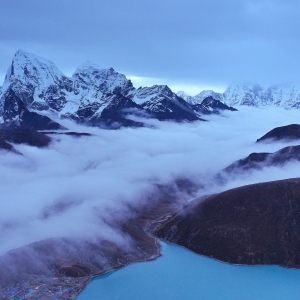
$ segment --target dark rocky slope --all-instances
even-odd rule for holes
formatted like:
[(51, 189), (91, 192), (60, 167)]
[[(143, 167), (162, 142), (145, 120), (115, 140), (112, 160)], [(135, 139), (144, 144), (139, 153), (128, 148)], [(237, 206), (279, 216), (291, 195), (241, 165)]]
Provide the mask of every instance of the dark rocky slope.
[(179, 211), (174, 214), (166, 221), (157, 223), (153, 230), (154, 236), (185, 247), (197, 253), (226, 262), (236, 264), (259, 265), (278, 265), (291, 268), (300, 268), (300, 178), (249, 185), (229, 190), (222, 193), (210, 196), (204, 200), (195, 200)]
[(239, 160), (230, 165), (214, 176), (214, 179), (218, 182), (216, 183), (222, 184), (228, 181), (229, 177), (232, 179), (232, 177), (238, 176), (243, 172), (253, 170), (260, 170), (265, 167), (276, 166), (280, 166), (292, 161), (300, 161), (300, 145), (295, 146), (290, 146), (283, 148), (276, 152), (272, 153), (251, 153), (248, 157)]
[(292, 124), (290, 125), (279, 127), (277, 127), (273, 129), (257, 140), (257, 142), (260, 142), (270, 140), (295, 140), (300, 139), (300, 125), (296, 124)]
[(92, 136), (92, 134), (84, 132), (65, 132), (49, 131), (42, 131), (41, 133), (48, 135), (56, 134), (61, 135), (66, 135), (78, 138), (80, 137), (87, 136)]
[(210, 96), (206, 98), (199, 104), (196, 104), (192, 105), (192, 109), (197, 113), (203, 114), (205, 115), (216, 114), (220, 114), (222, 110), (223, 111), (227, 110), (230, 111), (237, 111), (237, 109), (228, 106), (220, 101), (213, 98), (213, 97)]
[(193, 110), (192, 106), (183, 99), (179, 97), (166, 85), (154, 85), (156, 86), (141, 88), (137, 89), (134, 99), (138, 103), (140, 108), (144, 110), (151, 116), (161, 121), (170, 120), (179, 122), (186, 121), (195, 121), (199, 120), (203, 121)]
[(26, 107), (24, 103), (15, 93), (12, 88), (9, 88), (3, 97), (4, 99), (4, 104), (3, 111), (4, 109), (3, 118), (5, 126), (12, 126), (32, 129), (39, 130), (49, 130), (66, 129), (58, 123), (50, 119), (49, 117), (38, 114), (39, 113), (29, 111)]
[(131, 113), (137, 113), (141, 109), (135, 102), (119, 93), (114, 93), (116, 94), (107, 95), (107, 101), (110, 103), (102, 110), (100, 117), (96, 116), (92, 117), (90, 121), (91, 125), (96, 126), (113, 129), (118, 129), (122, 127), (131, 127), (135, 128), (144, 126), (143, 122), (137, 122), (127, 118), (127, 115)]
[(16, 154), (20, 154), (12, 145), (5, 141), (5, 139), (1, 138), (0, 139), (0, 150), (10, 151), (16, 153)]
[(17, 144), (27, 144), (31, 146), (42, 147), (48, 146), (51, 141), (50, 137), (42, 133), (36, 131), (32, 129), (20, 128), (9, 128), (5, 129), (0, 129), (0, 138), (1, 138), (7, 141)]

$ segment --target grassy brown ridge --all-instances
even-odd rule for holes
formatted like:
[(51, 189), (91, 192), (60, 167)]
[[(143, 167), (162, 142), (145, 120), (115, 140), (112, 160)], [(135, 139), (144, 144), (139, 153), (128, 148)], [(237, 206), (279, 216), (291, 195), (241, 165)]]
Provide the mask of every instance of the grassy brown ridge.
[(154, 236), (185, 247), (199, 254), (214, 258), (229, 263), (251, 265), (276, 265), (300, 269), (300, 178), (290, 179), (249, 185), (233, 189), (211, 196), (204, 200), (195, 200), (153, 230)]

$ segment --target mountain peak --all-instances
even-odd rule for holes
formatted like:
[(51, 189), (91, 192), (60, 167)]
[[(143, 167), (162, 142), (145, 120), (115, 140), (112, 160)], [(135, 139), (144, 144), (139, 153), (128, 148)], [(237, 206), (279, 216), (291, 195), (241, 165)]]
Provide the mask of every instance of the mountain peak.
[(176, 94), (181, 97), (184, 97), (182, 96), (187, 97), (187, 96), (190, 97), (190, 95), (189, 95), (183, 91), (178, 91)]
[(168, 85), (155, 85), (151, 87), (148, 88), (151, 89), (153, 93), (161, 93), (165, 95), (167, 95), (171, 93), (173, 93), (171, 89), (170, 89)]
[(24, 55), (25, 55), (29, 52), (27, 52), (23, 49), (18, 49), (15, 54), (15, 56)]
[[(11, 87), (17, 97), (21, 99), (28, 108), (36, 110), (48, 110), (49, 107), (56, 110), (63, 105), (66, 100), (61, 100), (64, 96), (59, 94), (58, 89), (70, 90), (70, 84), (66, 76), (57, 68), (53, 62), (33, 54), (26, 52), (25, 50), (19, 49), (14, 56), (11, 65), (8, 69), (2, 89), (2, 96)], [(44, 96), (48, 94), (49, 97)]]
[(100, 66), (96, 63), (88, 60), (88, 61), (85, 62), (77, 67), (74, 73), (74, 74), (77, 73), (85, 71), (87, 72), (100, 71), (100, 70), (103, 71), (108, 69), (110, 68), (104, 68)]
[(22, 66), (23, 66), (26, 64), (30, 64), (35, 66), (36, 67), (38, 65), (42, 67), (48, 66), (46, 67), (54, 68), (58, 70), (53, 62), (49, 60), (34, 54), (27, 52), (25, 50), (21, 49), (20, 49), (16, 51), (16, 52), (13, 59), (13, 63), (17, 63)]

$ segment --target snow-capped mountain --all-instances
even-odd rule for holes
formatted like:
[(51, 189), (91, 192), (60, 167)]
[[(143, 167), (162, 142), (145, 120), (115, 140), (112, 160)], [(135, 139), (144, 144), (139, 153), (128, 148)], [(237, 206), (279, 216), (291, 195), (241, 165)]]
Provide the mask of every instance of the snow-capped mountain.
[[(300, 108), (300, 86), (293, 84), (283, 84), (273, 85), (265, 89), (258, 84), (250, 83), (231, 83), (228, 87), (224, 93), (216, 93), (212, 91), (204, 91), (193, 97), (186, 94), (184, 96), (187, 101), (192, 104), (197, 104), (202, 102), (206, 98), (210, 96), (216, 100), (218, 100), (229, 106), (234, 106), (243, 105), (259, 107), (266, 107), (271, 106), (282, 107), (286, 109), (295, 108), (297, 109)], [(181, 95), (181, 92), (178, 93)]]
[(223, 95), (223, 99), (226, 104), (230, 106), (243, 105), (254, 106), (258, 106), (260, 102), (263, 89), (260, 85), (256, 84), (248, 83), (236, 83), (229, 85), (229, 86)]
[(3, 108), (4, 114), (3, 112), (2, 119), (6, 122), (3, 122), (4, 127), (10, 126), (13, 127), (22, 127), (30, 129), (41, 130), (64, 129), (64, 127), (50, 119), (50, 118), (28, 110), (25, 104), (15, 93), (12, 88), (9, 87), (5, 92), (5, 96), (3, 104)]
[[(166, 86), (159, 86), (140, 88), (136, 90), (126, 76), (117, 72), (112, 68), (104, 69), (95, 64), (88, 62), (77, 68), (71, 78), (64, 75), (52, 62), (22, 50), (18, 50), (15, 55), (8, 71), (0, 93), (0, 114), (5, 122), (17, 121), (20, 119), (18, 105), (22, 102), (28, 111), (57, 113), (60, 117), (69, 118), (82, 122), (88, 122), (93, 124), (121, 122), (126, 114), (120, 114), (122, 109), (134, 108), (138, 110), (143, 110), (153, 117), (160, 119), (191, 120), (199, 120), (198, 116), (194, 113), (189, 104), (175, 94)], [(8, 97), (13, 90), (14, 97)], [(15, 101), (5, 101), (11, 98)], [(118, 120), (113, 120), (114, 116)]]
[(300, 87), (296, 85), (291, 83), (287, 84), (283, 84), (273, 85), (265, 89), (257, 84), (241, 83), (237, 84), (231, 84), (227, 89), (223, 95), (224, 102), (228, 105), (246, 105), (251, 106), (262, 107), (271, 106), (282, 107), (286, 109), (296, 108), (300, 108)]
[(179, 97), (166, 85), (155, 85), (151, 87), (146, 87), (137, 89), (133, 99), (142, 108), (160, 120), (164, 120), (173, 119), (178, 121), (187, 120), (191, 121), (199, 119), (193, 110), (191, 106), (186, 101)]
[(189, 95), (183, 91), (180, 91), (176, 93), (177, 95), (178, 96), (183, 99), (190, 104), (195, 104), (194, 101), (194, 97)]
[(116, 92), (120, 93), (125, 96), (130, 97), (130, 95), (134, 93), (134, 89), (131, 81), (126, 78), (126, 76), (117, 72), (113, 68), (101, 69), (98, 65), (88, 62), (77, 68), (72, 76), (74, 95), (80, 95), (82, 103), (84, 101), (88, 102), (93, 101), (96, 99), (100, 99), (104, 94), (108, 94)]
[(194, 105), (201, 104), (203, 100), (209, 97), (211, 97), (216, 100), (223, 101), (223, 96), (221, 93), (217, 93), (211, 90), (205, 90), (194, 96), (190, 96), (184, 92), (182, 91), (177, 92), (177, 95), (182, 98), (187, 102), (190, 104)]
[(263, 91), (261, 98), (261, 104), (265, 106), (266, 105), (273, 105), (282, 107), (287, 109), (292, 108), (300, 109), (300, 86), (298, 86), (294, 84), (281, 84), (279, 85), (274, 85), (270, 87)]
[(87, 121), (101, 116), (101, 113), (110, 102), (109, 95), (114, 94), (120, 94), (126, 97), (132, 97), (135, 90), (130, 80), (127, 79), (124, 75), (117, 72), (112, 68), (102, 69), (97, 65), (92, 63), (85, 63), (85, 64), (77, 68), (71, 78), (72, 82), (72, 95), (64, 107), (59, 113), (60, 116), (73, 118), (74, 120)]
[(190, 104), (192, 109), (196, 114), (201, 115), (219, 114), (221, 111), (226, 110), (235, 111), (237, 110), (223, 103), (222, 102), (223, 98), (223, 94), (214, 92), (215, 91), (209, 90), (205, 90), (200, 93), (193, 97), (194, 96), (189, 96), (189, 95), (182, 91), (175, 93)]
[(216, 106), (220, 110), (225, 109), (218, 104), (212, 105), (212, 100), (203, 106), (201, 104), (207, 95), (213, 95), (216, 99), (221, 97), (212, 91), (204, 91), (188, 102), (183, 99), (186, 95), (178, 96), (167, 85), (157, 85), (150, 87), (141, 87), (136, 90), (126, 76), (117, 72), (112, 68), (104, 69), (93, 63), (88, 62), (78, 67), (70, 78), (66, 76), (50, 61), (22, 50), (18, 50), (15, 55), (6, 75), (4, 83), (0, 89), (0, 112), (1, 122), (12, 123), (22, 123), (20, 113), (24, 107), (28, 112), (43, 113), (53, 113), (62, 118), (70, 118), (79, 122), (106, 125), (116, 123), (126, 126), (141, 126), (133, 122), (125, 121), (128, 115), (128, 108), (131, 114), (136, 113), (140, 115), (156, 118), (160, 120), (192, 121), (201, 119), (201, 115), (205, 114), (216, 113)]
[(205, 90), (201, 92), (194, 97), (194, 103), (192, 104), (198, 104), (203, 102), (206, 98), (210, 97), (214, 99), (222, 102), (223, 100), (223, 95), (220, 93), (215, 92), (211, 90)]
[(226, 110), (233, 111), (237, 111), (237, 109), (228, 106), (220, 101), (215, 99), (211, 96), (207, 97), (199, 104), (192, 105), (193, 110), (198, 113), (202, 115), (219, 114), (221, 113), (219, 112)]
[(44, 110), (53, 109), (59, 111), (67, 101), (66, 95), (72, 90), (72, 81), (68, 78), (50, 61), (26, 52), (22, 50), (18, 50), (15, 54), (11, 65), (8, 70), (3, 84), (1, 90), (0, 102), (3, 103), (3, 97), (10, 86), (14, 92), (25, 104), (29, 108), (35, 110)]

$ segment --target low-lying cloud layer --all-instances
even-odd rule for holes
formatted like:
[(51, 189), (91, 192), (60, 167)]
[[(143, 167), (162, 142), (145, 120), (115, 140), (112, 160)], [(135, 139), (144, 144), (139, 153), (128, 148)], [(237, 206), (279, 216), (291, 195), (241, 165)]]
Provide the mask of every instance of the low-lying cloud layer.
[(237, 112), (227, 112), (220, 116), (211, 116), (208, 122), (199, 122), (184, 124), (161, 122), (153, 120), (149, 121), (156, 128), (123, 129), (114, 131), (80, 126), (65, 120), (63, 125), (73, 130), (92, 133), (94, 136), (77, 138), (61, 135), (53, 135), (54, 142), (46, 149), (40, 149), (23, 145), (15, 145), (16, 149), (25, 154), (22, 156), (0, 151), (1, 198), (0, 207), (0, 254), (17, 247), (50, 237), (85, 237), (104, 236), (114, 240), (121, 237), (107, 225), (107, 219), (120, 218), (129, 213), (127, 203), (138, 205), (152, 199), (148, 196), (155, 190), (154, 183), (167, 184), (179, 178), (187, 178), (205, 187), (197, 192), (199, 196), (246, 184), (299, 176), (299, 162), (290, 163), (281, 168), (271, 167), (249, 173), (245, 173), (223, 186), (210, 185), (212, 176), (235, 161), (248, 155), (252, 152), (274, 152), (288, 145), (296, 145), (298, 142), (286, 143), (255, 144), (256, 139), (275, 127), (296, 123), (299, 118), (299, 111), (271, 110), (261, 110), (243, 107)]

